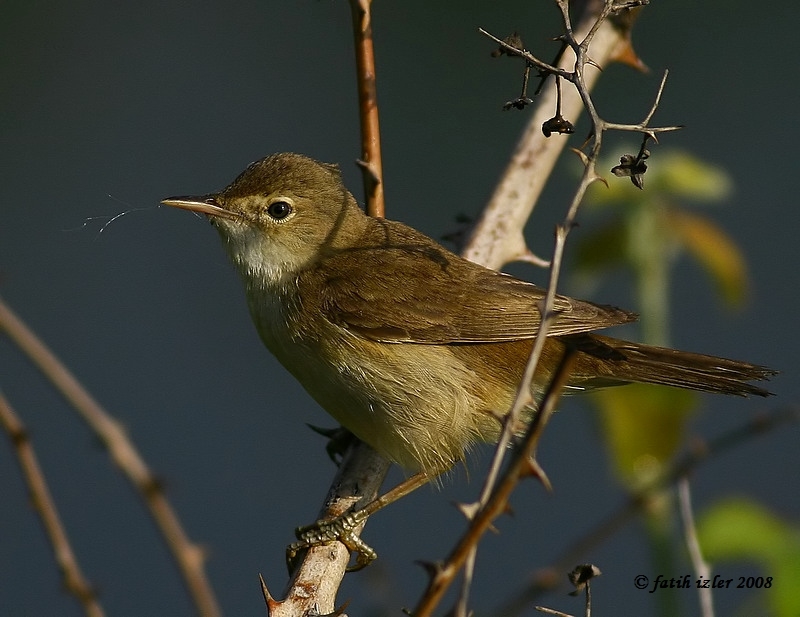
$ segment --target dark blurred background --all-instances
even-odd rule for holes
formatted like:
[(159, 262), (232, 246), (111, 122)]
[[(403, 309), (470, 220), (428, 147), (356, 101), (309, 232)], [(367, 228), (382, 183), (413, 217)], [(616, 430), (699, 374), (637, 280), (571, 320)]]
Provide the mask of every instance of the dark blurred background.
[[(295, 525), (312, 522), (334, 472), (321, 439), (304, 425), (333, 423), (263, 348), (249, 320), (242, 290), (213, 230), (201, 219), (157, 206), (163, 196), (219, 190), (255, 158), (288, 149), (342, 165), (346, 181), (360, 199), (359, 142), (349, 8), (345, 2), (85, 1), (6, 3), (0, 23), (0, 214), (0, 293), (123, 424), (152, 468), (159, 474), (190, 535), (209, 552), (208, 570), (227, 615), (264, 614), (257, 573), (279, 594), (286, 580), (283, 552)], [(636, 48), (654, 72), (643, 76), (621, 66), (608, 67), (596, 93), (600, 110), (609, 120), (636, 121), (648, 108), (664, 67), (672, 70), (657, 122), (688, 126), (662, 140), (726, 169), (734, 180), (735, 192), (710, 215), (740, 244), (750, 264), (751, 285), (748, 305), (736, 313), (722, 308), (707, 277), (689, 260), (680, 262), (672, 290), (672, 342), (678, 347), (750, 360), (782, 370), (770, 387), (778, 396), (767, 401), (705, 397), (691, 432), (713, 438), (768, 408), (797, 404), (798, 292), (791, 276), (798, 262), (798, 216), (793, 173), (800, 71), (793, 57), (797, 14), (793, 4), (679, 0), (647, 7), (635, 29)], [(476, 215), (485, 202), (527, 118), (527, 112), (501, 112), (501, 104), (519, 93), (520, 65), (488, 56), (493, 46), (476, 32), (479, 25), (502, 36), (519, 29), (528, 47), (549, 59), (560, 27), (551, 2), (376, 2), (374, 22), (388, 215), (438, 237), (456, 229), (456, 214)], [(110, 615), (191, 615), (181, 581), (141, 503), (90, 432), (5, 337), (0, 337), (0, 386), (29, 429), (81, 564)], [(556, 489), (550, 496), (536, 483), (525, 483), (512, 500), (516, 515), (499, 520), (500, 534), (488, 536), (478, 556), (474, 604), (485, 615), (524, 584), (522, 578), (553, 560), (565, 543), (623, 503), (590, 409), (572, 398), (549, 428), (539, 456)], [(371, 520), (365, 534), (381, 556), (367, 571), (347, 577), (339, 599), (351, 599), (351, 614), (392, 613), (414, 605), (426, 578), (414, 561), (442, 558), (465, 524), (450, 502), (475, 497), (489, 447), (437, 489), (424, 489)], [(0, 448), (0, 615), (80, 615), (76, 602), (62, 593), (60, 579), (7, 442)], [(702, 466), (693, 477), (696, 509), (731, 495), (751, 495), (784, 519), (798, 521), (800, 500), (792, 472), (800, 462), (797, 426), (760, 436)], [(605, 571), (595, 590), (595, 611), (654, 614), (654, 596), (633, 586), (636, 574), (654, 575), (638, 522), (584, 557)], [(578, 171), (577, 159), (566, 156), (529, 225), (532, 249), (546, 256)], [(720, 614), (733, 614), (752, 591), (730, 589), (715, 594)], [(600, 288), (593, 300), (629, 306), (630, 294), (621, 286)], [(577, 613), (582, 603), (564, 596), (565, 586), (539, 602)], [(744, 562), (727, 570), (729, 577), (760, 572)], [(541, 283), (544, 273), (525, 267), (514, 271)], [(682, 599), (690, 614), (698, 613), (692, 591)]]

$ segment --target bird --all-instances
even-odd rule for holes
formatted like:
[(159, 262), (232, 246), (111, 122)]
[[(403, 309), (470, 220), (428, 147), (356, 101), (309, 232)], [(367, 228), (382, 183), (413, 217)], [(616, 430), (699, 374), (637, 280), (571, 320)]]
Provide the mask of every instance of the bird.
[[(224, 190), (203, 195), (169, 197), (162, 204), (204, 214), (218, 231), (228, 255), (242, 279), (250, 313), (262, 342), (318, 403), (343, 426), (388, 459), (409, 471), (434, 476), (454, 466), (476, 443), (497, 441), (501, 431), (497, 418), (510, 411), (542, 319), (539, 308), (547, 291), (536, 285), (468, 261), (404, 223), (366, 215), (344, 185), (339, 167), (293, 153), (278, 153), (252, 163)], [(753, 382), (770, 378), (776, 372), (760, 365), (618, 339), (595, 331), (636, 320), (634, 312), (556, 294), (553, 307), (554, 315), (530, 389), (533, 401), (543, 393), (567, 348), (573, 356), (565, 394), (631, 383), (657, 384), (712, 393), (767, 396), (771, 393)], [(529, 419), (536, 411), (534, 402), (525, 410)]]

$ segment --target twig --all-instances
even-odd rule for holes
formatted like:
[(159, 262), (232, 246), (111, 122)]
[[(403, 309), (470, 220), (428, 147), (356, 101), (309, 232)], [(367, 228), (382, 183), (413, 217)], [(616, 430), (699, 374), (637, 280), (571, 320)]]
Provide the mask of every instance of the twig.
[[(589, 186), (601, 178), (596, 174), (595, 167), (602, 143), (603, 132), (608, 129), (608, 123), (598, 115), (590, 95), (590, 87), (585, 78), (584, 67), (588, 64), (595, 64), (588, 56), (589, 43), (602, 32), (602, 23), (616, 4), (611, 0), (606, 0), (599, 15), (591, 19), (585, 19), (581, 29), (587, 31), (580, 42), (572, 30), (567, 0), (558, 0), (557, 4), (561, 10), (566, 34), (561, 37), (562, 42), (575, 52), (574, 70), (557, 69), (537, 59), (528, 51), (514, 50), (528, 61), (545, 70), (553, 70), (556, 76), (572, 82), (590, 118), (592, 147), (588, 155), (576, 150), (584, 165), (584, 172), (562, 223), (556, 230), (556, 239), (545, 301), (540, 310), (543, 317), (531, 357), (510, 414), (509, 425), (516, 423), (522, 410), (528, 403), (527, 384), (531, 383), (546, 336), (547, 322), (545, 318), (552, 311), (566, 238), (575, 223), (578, 209)], [(559, 113), (566, 97), (556, 85), (554, 90), (557, 113)], [(665, 76), (661, 83), (654, 105), (646, 116), (645, 123), (651, 118), (663, 91)], [(498, 451), (505, 450), (511, 432), (505, 429), (498, 446)], [(657, 129), (644, 129), (644, 123), (637, 125), (622, 125), (628, 130), (652, 131)], [(493, 36), (488, 36), (503, 46), (509, 45)], [(521, 228), (518, 232), (521, 239)], [(523, 252), (529, 252), (526, 247)]]
[[(335, 611), (336, 593), (343, 577), (350, 557), (348, 549), (341, 542), (334, 542), (328, 545), (311, 548), (298, 566), (284, 593), (284, 600), (268, 602), (268, 616), (273, 617), (293, 617), (312, 614), (312, 609), (319, 614), (329, 614)], [(363, 442), (356, 441), (346, 454), (333, 481), (319, 518), (323, 520), (334, 518), (354, 507), (358, 508), (375, 499), (390, 464)]]
[[(350, 0), (355, 47), (362, 149), (361, 159), (357, 161), (363, 172), (367, 214), (382, 218), (385, 213), (375, 64), (370, 12), (371, 0)], [(313, 548), (306, 553), (295, 570), (284, 593), (284, 600), (277, 601), (270, 597), (267, 606), (270, 617), (304, 615), (313, 610), (325, 614), (335, 611), (336, 592), (344, 575), (350, 557), (348, 549), (339, 541), (329, 545)], [(318, 520), (334, 519), (353, 507), (363, 506), (375, 500), (391, 464), (363, 443), (355, 439), (347, 452), (332, 483), (324, 506)], [(353, 533), (359, 534), (367, 520)]]
[[(516, 394), (514, 402), (500, 439), (489, 475), (482, 491), (482, 499), (492, 491), (492, 484), (509, 441), (512, 435), (512, 427), (516, 425), (524, 408), (530, 405), (530, 387), (546, 340), (548, 327), (553, 318), (552, 313), (567, 236), (574, 225), (577, 210), (589, 185), (597, 180), (593, 165), (594, 160), (590, 158), (585, 160), (584, 172), (578, 187), (569, 206), (564, 221), (557, 227), (553, 257), (550, 263), (550, 274), (545, 299), (539, 308), (542, 318), (530, 357)], [(575, 62), (575, 73), (579, 73), (579, 63), (587, 61), (579, 55)], [(590, 32), (598, 30), (594, 23), (598, 19), (595, 15), (591, 26), (584, 24)], [(555, 87), (557, 105), (560, 107), (562, 97), (558, 95), (559, 88)], [(571, 33), (569, 23), (565, 21), (565, 28)], [(574, 73), (564, 71), (570, 76)], [(586, 90), (584, 83), (581, 87)]]
[(530, 425), (522, 443), (512, 456), (507, 472), (502, 476), (486, 504), (477, 509), (470, 524), (443, 564), (429, 567), (433, 574), (422, 596), (412, 614), (416, 617), (428, 617), (433, 611), (482, 536), (490, 527), (493, 521), (506, 510), (510, 495), (522, 477), (531, 476), (541, 477), (541, 470), (533, 457), (533, 453), (554, 410), (561, 391), (569, 376), (574, 355), (572, 350), (567, 346), (542, 399), (539, 410)]
[[(530, 387), (547, 338), (547, 331), (555, 316), (552, 311), (565, 243), (570, 226), (563, 224), (557, 228), (556, 239), (547, 293), (543, 304), (539, 308), (542, 318), (533, 347), (517, 390), (513, 404), (503, 423), (503, 432), (496, 448), (491, 467), (477, 504), (478, 512), (487, 509), (494, 514), (488, 520), (487, 527), (505, 508), (510, 493), (523, 475), (516, 470), (513, 462), (498, 483), (496, 479), (499, 468), (508, 450), (507, 445), (512, 437), (512, 427), (516, 425), (524, 409), (532, 404)], [(533, 456), (533, 450), (541, 435), (569, 374), (572, 350), (567, 348), (562, 363), (552, 377), (546, 394), (528, 432), (532, 441), (530, 448), (521, 449), (530, 453), (528, 463), (533, 467), (532, 471), (549, 490), (549, 481)], [(478, 541), (485, 530), (473, 518), (466, 536), (473, 543), (464, 560), (470, 569), (473, 564)], [(431, 612), (440, 599), (450, 580), (443, 576), (438, 585), (445, 588), (439, 593), (432, 582), (419, 604)], [(462, 606), (465, 602), (468, 587), (464, 587), (459, 602)], [(498, 500), (501, 507), (492, 507), (492, 500)], [(471, 579), (471, 569), (465, 572), (466, 579)], [(445, 570), (448, 576), (454, 576), (455, 572)], [(423, 604), (428, 596), (430, 604)], [(507, 493), (500, 487), (506, 487)], [(455, 562), (460, 565), (456, 557)]]
[(53, 549), (55, 560), (62, 574), (65, 588), (76, 597), (83, 607), (85, 614), (90, 617), (101, 617), (105, 614), (92, 587), (84, 576), (78, 563), (50, 492), (25, 427), (4, 396), (0, 392), (0, 420), (16, 452), (22, 473), (30, 492), (34, 507), (39, 514), (47, 536)]
[[(601, 146), (603, 131), (608, 130), (607, 124), (598, 114), (590, 95), (584, 72), (585, 64), (596, 64), (588, 55), (589, 45), (600, 30), (602, 24), (616, 6), (612, 0), (608, 0), (604, 3), (599, 15), (588, 21), (588, 31), (579, 42), (573, 31), (566, 0), (557, 0), (557, 4), (561, 10), (565, 31), (560, 40), (576, 54), (572, 71), (553, 66), (540, 60), (525, 50), (518, 49), (482, 30), (488, 36), (513, 56), (517, 54), (544, 73), (555, 74), (556, 115), (559, 120), (562, 107), (562, 95), (558, 82), (561, 77), (573, 83), (583, 105), (590, 117), (592, 145), (589, 155), (576, 150), (584, 165), (584, 171), (563, 222), (556, 230), (556, 238), (546, 296), (539, 310), (542, 317), (532, 351), (511, 409), (507, 415), (489, 474), (482, 490), (480, 501), (476, 505), (480, 513), (487, 495), (495, 493), (495, 478), (511, 437), (511, 427), (517, 426), (523, 410), (531, 404), (530, 387), (543, 349), (551, 319), (566, 239), (575, 222), (578, 209), (589, 186), (600, 178), (594, 170)], [(447, 570), (438, 570), (419, 604), (429, 612), (438, 601), (437, 585), (446, 586), (454, 573)], [(515, 232), (518, 241), (515, 247), (519, 254), (529, 255), (530, 251), (525, 246), (520, 226)], [(545, 485), (549, 486), (544, 473), (536, 464), (536, 473)], [(473, 563), (475, 546), (469, 549), (467, 564)], [(461, 607), (465, 602), (466, 586), (459, 601)], [(510, 469), (499, 483), (504, 484), (511, 474)], [(537, 424), (543, 412), (539, 411), (533, 424)], [(477, 543), (480, 533), (470, 536)], [(477, 520), (472, 520), (470, 527), (477, 527)], [(469, 245), (464, 254), (471, 257)], [(658, 98), (663, 90), (663, 79)], [(467, 571), (466, 576), (471, 578), (471, 572)], [(543, 127), (552, 122), (552, 117)], [(647, 117), (652, 117), (653, 109)]]
[(89, 425), (106, 447), (113, 461), (129, 479), (148, 507), (152, 516), (175, 560), (199, 614), (205, 617), (218, 617), (220, 611), (211, 587), (203, 569), (204, 555), (202, 549), (190, 542), (175, 512), (169, 503), (159, 483), (142, 459), (118, 422), (99, 405), (60, 361), (10, 309), (5, 303), (0, 300), (0, 327), (31, 360)]
[(675, 462), (661, 475), (632, 495), (615, 511), (575, 541), (555, 560), (546, 568), (542, 569), (529, 586), (495, 612), (509, 617), (520, 613), (545, 592), (555, 587), (560, 578), (560, 574), (582, 559), (594, 547), (611, 537), (647, 505), (650, 496), (677, 482), (681, 478), (689, 476), (705, 461), (711, 459), (752, 439), (759, 434), (779, 428), (785, 424), (800, 422), (800, 409), (788, 408), (761, 414), (740, 426), (709, 441), (697, 442), (693, 448)]
[[(547, 267), (550, 263), (534, 255), (526, 245), (522, 231), (564, 145), (566, 140), (547, 139), (540, 128), (550, 116), (552, 108), (557, 104), (569, 116), (576, 116), (582, 105), (580, 98), (574, 90), (568, 91), (564, 97), (560, 96), (560, 84), (553, 79), (545, 89), (543, 81), (536, 92), (537, 98), (532, 116), (494, 193), (485, 207), (462, 252), (465, 258), (488, 267), (498, 269), (510, 261), (524, 261)], [(602, 63), (612, 60), (626, 44), (626, 30), (602, 23), (592, 51)], [(512, 435), (514, 423), (513, 415), (509, 415), (503, 425), (503, 432), (481, 492), (478, 503), (485, 504), (497, 480), (504, 456), (505, 447)], [(580, 32), (588, 32), (597, 21), (596, 2), (587, 2), (581, 19)], [(478, 29), (509, 51), (518, 51), (484, 30)], [(459, 598), (459, 606), (465, 606), (468, 586), (466, 581)], [(586, 77), (587, 88), (591, 88), (599, 75), (599, 71)], [(465, 569), (465, 578), (470, 579), (474, 552)], [(532, 360), (525, 369), (527, 375), (539, 360)], [(541, 352), (542, 342), (531, 354), (536, 359)], [(561, 53), (561, 66), (567, 66), (568, 59)]]
[[(530, 386), (545, 343), (547, 330), (554, 317), (552, 310), (555, 293), (555, 285), (560, 267), (564, 241), (567, 234), (558, 234), (551, 271), (551, 284), (548, 288), (547, 296), (540, 310), (542, 318), (533, 347), (517, 389), (511, 409), (502, 422), (502, 432), (493, 456), (489, 471), (483, 485), (479, 499), (475, 506), (479, 510), (489, 507), (491, 500), (496, 497), (499, 472), (508, 450), (507, 446), (512, 438), (514, 429), (524, 409), (532, 404)], [(475, 543), (471, 548), (465, 563), (465, 581), (459, 599), (459, 606), (465, 607), (472, 577), (478, 541), (483, 532), (471, 536)], [(540, 411), (536, 416), (530, 430), (540, 422), (544, 412)], [(542, 470), (537, 470), (541, 480), (549, 489), (549, 484)], [(512, 465), (505, 474), (505, 478), (510, 479), (514, 474)], [(557, 374), (553, 375), (550, 387), (556, 382)], [(517, 478), (513, 478), (511, 487), (516, 484)], [(470, 527), (476, 526), (472, 519)], [(548, 403), (546, 396), (542, 404)], [(558, 398), (559, 391), (553, 398)], [(551, 310), (545, 309), (549, 305)]]
[(355, 41), (356, 64), (362, 144), (362, 155), (358, 163), (363, 173), (367, 214), (377, 217), (385, 217), (385, 211), (378, 108), (377, 103), (376, 74), (370, 12), (371, 0), (350, 0), (353, 23), (353, 30)]
[[(552, 79), (545, 84), (536, 100), (531, 117), (491, 197), (478, 220), (462, 253), (467, 259), (498, 270), (511, 261), (525, 261), (540, 262), (526, 246), (522, 231), (566, 142), (565, 139), (545, 138), (540, 127), (551, 117), (556, 104), (556, 85)], [(630, 49), (629, 30), (635, 20), (631, 18), (623, 23), (606, 20), (596, 26), (600, 2), (593, 0), (586, 2), (574, 35), (579, 40), (594, 29), (592, 44), (592, 62), (600, 66), (605, 66), (615, 59), (623, 56)], [(584, 106), (579, 93), (572, 88), (563, 92), (562, 113), (566, 118), (576, 118)], [(600, 75), (599, 69), (581, 74), (587, 92), (592, 89)], [(562, 70), (575, 62), (564, 52), (558, 65)], [(481, 29), (480, 31), (505, 48), (505, 43)], [(549, 67), (556, 64), (543, 63)]]
[[(685, 543), (697, 578), (710, 579), (710, 567), (703, 557), (696, 530), (696, 526), (692, 507), (690, 483), (687, 476), (682, 476), (678, 482), (678, 493), (681, 517), (683, 523)], [(714, 617), (713, 597), (711, 588), (700, 588), (698, 592), (701, 608), (701, 617)]]

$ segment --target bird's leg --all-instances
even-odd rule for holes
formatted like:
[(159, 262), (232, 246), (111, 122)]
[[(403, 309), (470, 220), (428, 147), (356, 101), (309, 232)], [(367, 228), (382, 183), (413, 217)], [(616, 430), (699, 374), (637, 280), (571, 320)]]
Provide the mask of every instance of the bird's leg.
[(348, 571), (358, 571), (373, 561), (377, 556), (376, 552), (354, 532), (372, 514), (407, 495), (430, 481), (433, 477), (423, 472), (419, 472), (400, 483), (359, 510), (349, 511), (342, 515), (330, 520), (320, 520), (313, 524), (297, 528), (296, 533), (298, 540), (287, 547), (286, 553), (287, 563), (290, 571), (294, 570), (295, 560), (299, 552), (312, 547), (328, 544), (337, 541), (342, 542), (351, 552), (356, 553), (356, 563), (352, 566), (348, 567)]

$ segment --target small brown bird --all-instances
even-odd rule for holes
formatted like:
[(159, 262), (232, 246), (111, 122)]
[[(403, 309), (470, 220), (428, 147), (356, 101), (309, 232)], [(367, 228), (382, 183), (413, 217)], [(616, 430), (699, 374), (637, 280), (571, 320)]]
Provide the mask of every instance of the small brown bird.
[[(435, 475), (462, 458), (472, 443), (497, 440), (500, 426), (490, 413), (508, 413), (542, 318), (537, 307), (545, 294), (544, 289), (462, 259), (423, 234), (401, 223), (366, 216), (343, 185), (338, 168), (295, 154), (277, 154), (253, 163), (223, 191), (197, 197), (171, 197), (161, 203), (207, 215), (222, 237), (225, 248), (244, 281), (249, 309), (263, 342), (326, 411), (381, 454), (408, 469)], [(566, 346), (576, 351), (566, 391), (580, 391), (632, 382), (660, 384), (714, 393), (767, 396), (769, 392), (747, 382), (766, 379), (775, 371), (754, 364), (645, 345), (598, 335), (592, 331), (635, 320), (634, 313), (558, 295), (555, 302), (557, 317), (550, 330), (532, 387), (533, 394), (542, 393)]]

